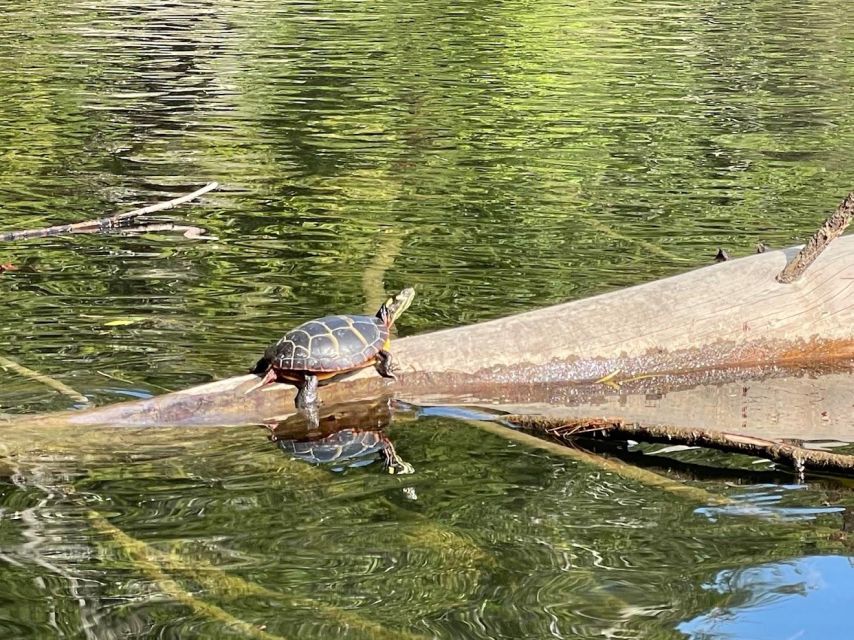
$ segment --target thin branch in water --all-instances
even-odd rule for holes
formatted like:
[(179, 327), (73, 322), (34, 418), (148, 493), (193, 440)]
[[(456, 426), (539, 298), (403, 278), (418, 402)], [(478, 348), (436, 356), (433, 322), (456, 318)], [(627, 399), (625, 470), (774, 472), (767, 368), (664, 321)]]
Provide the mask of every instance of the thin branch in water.
[(146, 214), (167, 210), (191, 201), (210, 191), (215, 189), (219, 186), (217, 182), (211, 182), (192, 193), (164, 202), (144, 207), (128, 212), (108, 217), (70, 224), (53, 226), (45, 228), (6, 232), (0, 235), (0, 241), (14, 241), (26, 239), (80, 233), (96, 233), (124, 227), (131, 223), (134, 219)]
[(854, 192), (850, 192), (840, 204), (834, 213), (829, 216), (798, 253), (784, 268), (777, 276), (777, 281), (784, 284), (792, 283), (802, 276), (806, 270), (827, 247), (830, 242), (842, 234), (850, 223), (854, 214)]
[(64, 383), (44, 374), (39, 373), (3, 356), (0, 356), (0, 367), (6, 370), (10, 370), (22, 376), (47, 386), (79, 403), (88, 403), (89, 399)]
[(565, 419), (557, 417), (533, 415), (509, 415), (501, 418), (511, 424), (566, 442), (579, 433), (580, 428), (588, 429), (585, 436), (696, 446), (768, 459), (793, 468), (800, 478), (805, 471), (838, 473), (849, 475), (854, 474), (854, 455), (838, 454), (750, 436), (706, 429), (689, 428), (660, 424), (648, 425), (610, 418), (579, 418)]
[(146, 544), (130, 536), (104, 519), (96, 511), (89, 511), (88, 515), (94, 528), (114, 541), (117, 547), (129, 556), (135, 568), (152, 580), (163, 593), (188, 607), (198, 614), (247, 636), (261, 640), (283, 640), (282, 636), (274, 635), (257, 626), (236, 617), (217, 606), (198, 598), (165, 573), (162, 567), (150, 557), (149, 549)]
[(624, 241), (640, 247), (649, 253), (657, 255), (671, 261), (678, 262), (681, 258), (673, 253), (651, 242), (639, 238), (628, 236), (617, 231), (610, 226), (601, 222), (591, 215), (589, 216), (585, 214), (583, 217), (584, 223), (598, 232), (608, 236), (619, 241)]
[(424, 640), (423, 636), (389, 629), (352, 611), (335, 607), (314, 599), (297, 596), (286, 591), (278, 592), (231, 574), (199, 558), (185, 559), (175, 551), (169, 552), (161, 551), (130, 535), (110, 522), (97, 511), (89, 510), (87, 514), (93, 527), (113, 541), (117, 547), (129, 555), (135, 567), (148, 576), (166, 593), (205, 616), (239, 630), (250, 636), (262, 639), (278, 638), (196, 597), (179, 584), (167, 571), (178, 572), (195, 579), (206, 592), (219, 598), (259, 597), (286, 603), (292, 608), (314, 611), (316, 616), (333, 621), (341, 626), (363, 632), (379, 640)]
[[(550, 453), (570, 458), (579, 462), (593, 466), (635, 482), (667, 491), (704, 505), (715, 504), (725, 504), (730, 501), (725, 497), (713, 494), (701, 488), (680, 483), (660, 474), (615, 460), (568, 447), (566, 444), (540, 438), (520, 430), (513, 429), (485, 420), (466, 420), (466, 423), (504, 438), (521, 444), (546, 450)], [(538, 418), (542, 416), (501, 416), (501, 420), (525, 428), (529, 427), (517, 423), (512, 420), (518, 418)], [(530, 429), (536, 433), (537, 429)]]

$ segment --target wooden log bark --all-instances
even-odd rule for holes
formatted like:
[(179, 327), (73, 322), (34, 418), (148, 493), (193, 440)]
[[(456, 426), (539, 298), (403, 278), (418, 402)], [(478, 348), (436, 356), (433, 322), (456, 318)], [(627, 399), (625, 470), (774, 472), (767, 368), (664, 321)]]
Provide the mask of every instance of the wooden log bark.
[[(400, 397), (418, 401), (462, 402), (494, 397), (498, 390), (512, 402), (542, 402), (554, 390), (565, 390), (568, 384), (603, 391), (601, 381), (615, 386), (645, 384), (659, 394), (679, 384), (685, 374), (699, 382), (742, 378), (745, 367), (763, 373), (783, 367), (798, 368), (818, 363), (850, 360), (854, 355), (854, 236), (837, 239), (796, 283), (782, 285), (775, 278), (798, 249), (772, 251), (705, 267), (681, 275), (589, 298), (478, 324), (395, 340), (393, 347), (402, 372), (394, 387), (368, 369), (321, 389), (320, 398), (329, 403), (343, 399), (354, 400), (392, 391)], [(293, 412), (293, 387), (277, 384), (247, 395), (242, 392), (258, 379), (245, 375), (147, 400), (135, 401), (53, 418), (77, 424), (134, 424), (139, 425), (246, 424)]]
[(799, 252), (786, 266), (777, 277), (778, 282), (786, 284), (796, 281), (827, 247), (831, 242), (842, 234), (849, 225), (854, 214), (854, 192), (850, 192), (834, 213), (827, 219)]

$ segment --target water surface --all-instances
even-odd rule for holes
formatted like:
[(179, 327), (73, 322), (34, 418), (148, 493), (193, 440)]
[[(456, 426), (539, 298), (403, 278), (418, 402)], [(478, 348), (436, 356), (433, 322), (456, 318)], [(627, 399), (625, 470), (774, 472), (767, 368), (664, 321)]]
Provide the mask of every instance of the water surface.
[[(98, 217), (178, 195), (214, 179), (224, 186), (198, 203), (156, 218), (204, 227), (217, 240), (191, 241), (172, 235), (61, 237), (0, 246), (0, 263), (14, 262), (20, 270), (0, 276), (0, 355), (60, 379), (98, 403), (154, 394), (243, 372), (285, 327), (325, 312), (374, 310), (386, 292), (415, 285), (419, 298), (398, 324), (402, 335), (491, 318), (645, 281), (709, 263), (719, 245), (735, 255), (749, 254), (758, 240), (778, 248), (804, 239), (850, 188), (854, 124), (850, 102), (854, 47), (847, 2), (541, 2), (330, 2), (6, 0), (0, 22), (0, 229), (10, 230)], [(259, 429), (4, 435), (0, 477), (0, 631), (15, 638), (284, 637), (659, 638), (843, 637), (844, 592), (851, 591), (845, 485), (811, 479), (805, 488), (782, 476), (691, 480), (713, 497), (695, 504), (604, 471), (486, 434), (473, 425), (442, 415), (396, 420), (389, 431), (415, 475), (390, 477), (376, 463), (339, 472), (289, 460)], [(0, 392), (0, 413), (70, 409), (72, 400), (9, 373)], [(744, 508), (720, 509), (720, 494)], [(199, 609), (185, 594), (218, 609)]]

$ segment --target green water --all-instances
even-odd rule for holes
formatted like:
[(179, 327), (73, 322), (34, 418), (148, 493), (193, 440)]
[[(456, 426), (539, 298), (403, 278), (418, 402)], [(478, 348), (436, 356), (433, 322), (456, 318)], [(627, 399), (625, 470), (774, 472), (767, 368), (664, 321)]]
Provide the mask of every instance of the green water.
[[(0, 355), (52, 376), (101, 404), (240, 374), (287, 326), (324, 312), (371, 310), (385, 292), (415, 285), (419, 297), (398, 324), (402, 335), (491, 318), (625, 286), (709, 263), (719, 245), (735, 255), (749, 254), (758, 240), (779, 248), (804, 239), (850, 188), (854, 153), (854, 43), (847, 0), (699, 2), (348, 2), (7, 0), (0, 11), (0, 231), (79, 221), (174, 197), (216, 179), (222, 189), (157, 219), (201, 226), (217, 239), (201, 241), (168, 234), (62, 237), (0, 245), (0, 263), (13, 262), (19, 271), (0, 275)], [(845, 638), (854, 577), (849, 549), (839, 541), (854, 499), (841, 484), (767, 473), (688, 481), (734, 503), (685, 499), (582, 463), (508, 441), (441, 412), (395, 420), (389, 430), (400, 455), (417, 470), (413, 476), (389, 477), (376, 463), (339, 472), (288, 459), (259, 428), (3, 435), (0, 463), (0, 636), (14, 638), (364, 637), (369, 638)], [(74, 401), (9, 372), (0, 388), (0, 413), (70, 409)], [(122, 534), (147, 543), (144, 560), (129, 554)]]

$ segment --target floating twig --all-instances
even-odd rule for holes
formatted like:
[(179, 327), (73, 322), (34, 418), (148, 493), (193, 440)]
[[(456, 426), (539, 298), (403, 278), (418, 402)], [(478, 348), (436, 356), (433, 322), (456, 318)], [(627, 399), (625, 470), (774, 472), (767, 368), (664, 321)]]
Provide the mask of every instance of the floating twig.
[(81, 233), (97, 233), (126, 226), (136, 218), (143, 215), (170, 209), (195, 199), (219, 186), (217, 182), (211, 182), (192, 193), (164, 202), (136, 209), (132, 211), (103, 218), (76, 223), (54, 226), (45, 228), (6, 232), (0, 235), (0, 241), (14, 241), (26, 239)]
[(45, 385), (64, 395), (65, 395), (80, 403), (89, 403), (88, 398), (67, 385), (51, 377), (28, 368), (10, 359), (0, 356), (0, 365), (3, 369), (10, 370), (22, 376)]
[(850, 192), (846, 197), (809, 240), (777, 276), (777, 281), (784, 284), (788, 284), (797, 280), (834, 239), (841, 235), (850, 223), (854, 212), (854, 192)]
[(153, 223), (149, 224), (137, 225), (121, 229), (120, 233), (130, 235), (157, 232), (168, 232), (181, 233), (185, 238), (192, 239), (217, 240), (217, 236), (208, 235), (205, 229), (196, 226), (180, 225), (172, 223)]

